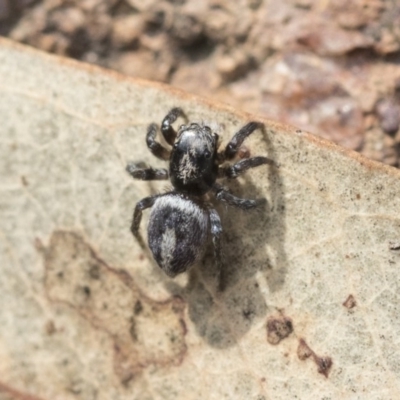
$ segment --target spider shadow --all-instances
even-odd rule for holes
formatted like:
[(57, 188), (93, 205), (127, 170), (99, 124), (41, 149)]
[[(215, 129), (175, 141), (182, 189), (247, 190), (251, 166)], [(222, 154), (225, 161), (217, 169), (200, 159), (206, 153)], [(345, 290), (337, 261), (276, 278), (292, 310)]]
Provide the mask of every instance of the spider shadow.
[[(202, 261), (189, 271), (189, 281), (187, 286), (182, 288), (170, 280), (165, 285), (171, 293), (181, 296), (188, 304), (188, 314), (198, 333), (210, 345), (217, 348), (227, 348), (236, 344), (246, 333), (254, 323), (265, 317), (268, 311), (267, 300), (261, 291), (257, 280), (259, 275), (265, 276), (270, 293), (278, 291), (283, 287), (286, 274), (286, 257), (284, 249), (285, 237), (285, 225), (284, 186), (277, 166), (259, 166), (261, 181), (267, 178), (269, 190), (267, 194), (268, 202), (249, 212), (230, 207), (220, 202), (212, 201), (220, 215), (223, 229), (222, 240), (222, 268), (219, 275), (215, 268), (212, 244), (209, 245)], [(265, 188), (262, 194), (259, 182), (255, 181), (250, 170), (239, 180), (222, 181), (235, 196), (251, 199), (259, 199), (265, 197)], [(266, 155), (274, 160), (274, 148), (264, 131), (265, 151), (258, 155)]]

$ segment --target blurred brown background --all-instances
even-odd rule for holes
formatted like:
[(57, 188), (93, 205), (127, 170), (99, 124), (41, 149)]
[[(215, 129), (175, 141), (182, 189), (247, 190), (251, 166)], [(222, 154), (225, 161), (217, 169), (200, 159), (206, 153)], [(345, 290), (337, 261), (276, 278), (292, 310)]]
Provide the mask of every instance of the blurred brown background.
[(0, 0), (0, 34), (43, 50), (111, 68), (132, 76), (166, 82), (190, 92), (228, 103), (238, 108), (291, 124), (327, 138), (372, 158), (399, 167), (400, 160), (400, 1), (390, 0), (169, 0)]

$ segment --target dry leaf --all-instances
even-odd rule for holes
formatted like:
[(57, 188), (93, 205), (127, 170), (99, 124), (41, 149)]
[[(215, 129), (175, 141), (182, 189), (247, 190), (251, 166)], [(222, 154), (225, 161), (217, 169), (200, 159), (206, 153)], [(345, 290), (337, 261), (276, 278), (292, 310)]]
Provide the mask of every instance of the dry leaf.
[[(124, 171), (127, 161), (143, 161), (157, 167), (164, 164), (152, 157), (144, 142), (147, 124), (160, 121), (171, 107), (180, 105), (192, 119), (217, 122), (225, 143), (248, 119), (259, 119), (161, 85), (127, 78), (111, 72), (44, 54), (0, 39), (1, 138), (0, 143), (0, 275), (0, 399), (297, 399), (359, 399), (394, 399), (400, 397), (400, 346), (399, 280), (400, 250), (392, 244), (400, 241), (400, 171), (368, 160), (301, 131), (266, 120), (266, 133), (254, 133), (247, 144), (251, 154), (266, 155), (275, 160), (279, 167), (258, 167), (230, 185), (236, 195), (268, 199), (267, 207), (247, 213), (220, 206), (224, 231), (224, 292), (217, 293), (211, 251), (200, 265), (173, 281), (164, 275), (133, 240), (129, 228), (133, 207), (140, 198), (164, 189), (165, 183), (133, 181)], [(146, 225), (148, 212), (141, 227)]]

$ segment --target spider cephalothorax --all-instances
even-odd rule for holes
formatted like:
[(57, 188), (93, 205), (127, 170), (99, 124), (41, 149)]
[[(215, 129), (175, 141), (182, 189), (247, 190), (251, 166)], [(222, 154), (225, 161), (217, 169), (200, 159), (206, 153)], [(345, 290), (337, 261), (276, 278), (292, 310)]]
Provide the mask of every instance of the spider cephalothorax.
[(248, 169), (264, 164), (272, 164), (271, 160), (262, 156), (246, 158), (228, 166), (222, 165), (236, 156), (244, 140), (258, 128), (262, 128), (262, 123), (250, 122), (238, 131), (222, 151), (218, 152), (218, 135), (207, 126), (194, 123), (182, 125), (177, 133), (171, 125), (176, 119), (184, 114), (180, 108), (173, 108), (164, 119), (161, 126), (161, 131), (165, 140), (173, 148), (169, 150), (156, 141), (157, 124), (150, 124), (146, 138), (147, 146), (156, 157), (169, 161), (169, 170), (165, 169), (142, 168), (138, 164), (130, 163), (126, 169), (135, 179), (148, 180), (170, 180), (174, 190), (142, 199), (135, 207), (131, 230), (141, 245), (146, 246), (139, 232), (139, 227), (143, 210), (152, 207), (148, 229), (148, 244), (155, 260), (165, 273), (171, 277), (185, 271), (199, 260), (204, 251), (209, 233), (211, 233), (217, 267), (221, 266), (221, 248), (220, 241), (222, 230), (220, 218), (217, 212), (206, 199), (206, 194), (211, 193), (219, 200), (246, 211), (257, 206), (261, 201), (238, 198), (216, 182), (219, 177), (235, 178)]
[(209, 127), (193, 123), (187, 126), (183, 125), (179, 130), (176, 140), (171, 151), (169, 173), (171, 182), (175, 188), (179, 191), (197, 196), (201, 196), (210, 191), (217, 178), (218, 172), (217, 152), (218, 136), (216, 133), (212, 133)]

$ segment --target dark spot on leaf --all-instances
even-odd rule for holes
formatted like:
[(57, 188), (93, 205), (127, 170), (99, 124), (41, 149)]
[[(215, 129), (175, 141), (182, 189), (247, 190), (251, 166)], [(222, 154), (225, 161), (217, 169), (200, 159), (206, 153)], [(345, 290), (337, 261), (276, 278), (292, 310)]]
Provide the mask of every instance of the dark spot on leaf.
[(129, 385), (129, 384), (133, 379), (134, 378), (134, 374), (132, 373), (127, 373), (121, 381), (122, 385), (126, 387)]
[(89, 268), (89, 275), (92, 279), (96, 279), (96, 280), (100, 278), (100, 268), (98, 264), (97, 263), (93, 263)]
[(50, 320), (46, 323), (45, 328), (46, 333), (50, 336), (53, 335), (56, 331), (55, 324), (54, 326), (54, 321)]
[(91, 293), (91, 291), (89, 287), (88, 286), (84, 286), (82, 289), (84, 294), (88, 297), (90, 297)]
[(135, 343), (138, 339), (137, 335), (136, 322), (134, 318), (131, 318), (130, 322), (130, 326), (129, 331), (130, 335), (132, 338)]
[(248, 309), (242, 311), (242, 315), (243, 315), (245, 319), (250, 320), (252, 320), (255, 314), (254, 310)]
[(299, 345), (297, 350), (297, 354), (300, 360), (304, 360), (310, 357), (313, 353), (313, 352), (304, 340), (305, 339), (300, 339), (299, 341)]
[(242, 159), (249, 158), (250, 156), (250, 150), (245, 146), (243, 145), (239, 148), (238, 153), (238, 158)]
[(267, 322), (267, 339), (270, 344), (276, 345), (282, 340), (289, 336), (293, 331), (293, 325), (291, 319), (282, 315), (275, 317), (270, 317)]
[(354, 308), (357, 304), (355, 299), (353, 295), (351, 293), (343, 303), (343, 306), (349, 309), (350, 309)]
[(21, 178), (21, 182), (23, 186), (27, 187), (29, 184), (29, 183), (26, 177), (22, 175)]
[(143, 306), (140, 300), (137, 300), (134, 306), (134, 313), (135, 315), (139, 315), (143, 310)]
[(304, 339), (300, 339), (297, 351), (297, 354), (300, 360), (305, 360), (311, 357), (316, 364), (318, 368), (318, 372), (322, 374), (326, 377), (328, 377), (330, 371), (333, 364), (331, 357), (327, 356), (319, 357), (308, 345)]
[(317, 357), (316, 356), (315, 361), (318, 366), (318, 372), (322, 374), (326, 377), (328, 377), (328, 375), (332, 366), (332, 359), (329, 357)]
[(390, 250), (394, 250), (395, 251), (400, 250), (400, 241), (395, 241), (397, 242), (389, 242), (389, 248)]

